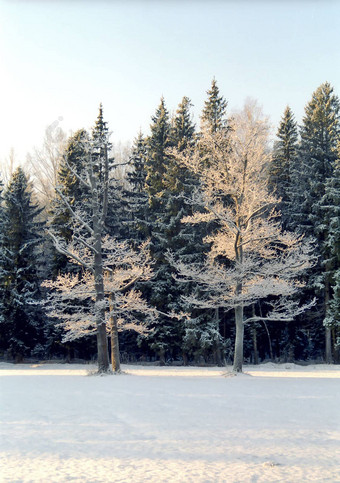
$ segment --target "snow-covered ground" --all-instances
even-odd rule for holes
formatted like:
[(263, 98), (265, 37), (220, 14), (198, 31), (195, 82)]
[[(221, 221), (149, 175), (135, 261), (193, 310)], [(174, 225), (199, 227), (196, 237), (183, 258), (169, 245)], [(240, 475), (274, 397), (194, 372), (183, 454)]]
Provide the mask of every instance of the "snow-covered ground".
[(120, 376), (87, 376), (90, 365), (16, 365), (0, 363), (1, 437), (1, 459), (0, 482), (132, 482), (241, 482), (340, 482), (340, 366), (319, 365), (302, 367), (293, 364), (250, 366), (245, 368), (246, 373), (235, 377), (224, 369), (188, 367), (123, 366), (124, 374)]

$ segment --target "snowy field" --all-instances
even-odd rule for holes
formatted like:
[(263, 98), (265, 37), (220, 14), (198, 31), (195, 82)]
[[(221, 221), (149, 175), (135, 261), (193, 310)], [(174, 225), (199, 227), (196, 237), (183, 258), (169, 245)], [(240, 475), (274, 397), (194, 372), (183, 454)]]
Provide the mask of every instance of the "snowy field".
[(123, 366), (124, 374), (120, 376), (88, 376), (89, 365), (16, 365), (0, 363), (1, 415), (1, 482), (155, 482), (292, 482), (340, 482), (340, 366), (319, 365), (302, 367), (293, 364), (250, 366), (245, 368), (246, 373), (235, 377), (218, 368), (177, 367)]

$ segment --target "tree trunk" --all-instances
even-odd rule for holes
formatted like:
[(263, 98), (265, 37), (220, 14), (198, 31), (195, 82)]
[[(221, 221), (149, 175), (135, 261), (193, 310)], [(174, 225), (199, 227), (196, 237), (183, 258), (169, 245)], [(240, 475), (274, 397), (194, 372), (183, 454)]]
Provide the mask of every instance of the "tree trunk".
[[(216, 363), (218, 367), (222, 367), (224, 366), (222, 358), (221, 347), (220, 341), (219, 338), (216, 341), (216, 349), (215, 351)], [(218, 307), (216, 307), (215, 312), (215, 317), (216, 331), (218, 332), (218, 336), (220, 334), (219, 331), (219, 311)]]
[(159, 351), (160, 366), (165, 366), (165, 349), (163, 348), (162, 347)]
[(252, 330), (253, 339), (253, 343), (254, 359), (254, 364), (257, 365), (259, 364), (259, 358), (257, 344), (257, 332), (255, 326)]
[(188, 366), (188, 356), (186, 352), (183, 352), (182, 354), (183, 360), (183, 364), (184, 366)]
[[(262, 320), (264, 326), (267, 334), (268, 340), (269, 348), (270, 358), (272, 362), (274, 359), (272, 347), (272, 344), (269, 330), (267, 325), (265, 321), (266, 320)], [(260, 302), (259, 305), (260, 315), (262, 318), (262, 310)]]
[(333, 327), (331, 331), (332, 333), (333, 345), (334, 349), (333, 354), (333, 361), (336, 365), (337, 364), (340, 362), (340, 357), (339, 345), (336, 344), (337, 338), (336, 331), (337, 330)]
[[(259, 360), (257, 342), (257, 331), (255, 325), (254, 326), (252, 330), (253, 342), (254, 360), (254, 364), (257, 365), (259, 364)], [(253, 304), (252, 307), (252, 313), (255, 318), (255, 304)]]
[[(121, 373), (120, 362), (120, 358), (119, 343), (118, 332), (117, 317), (115, 313), (110, 316), (111, 330), (111, 361), (112, 369), (114, 373)], [(114, 310), (114, 295), (115, 294), (111, 293), (110, 298), (110, 311), (113, 312)]]
[[(119, 342), (118, 335), (117, 324), (116, 320), (113, 327), (112, 325), (111, 332), (111, 359), (112, 369), (114, 373), (121, 373), (120, 360)], [(116, 317), (113, 318), (116, 319)]]
[(235, 321), (236, 331), (235, 344), (234, 359), (233, 372), (242, 372), (243, 360), (243, 344), (244, 334), (243, 311), (243, 306), (241, 305), (235, 308)]
[(95, 250), (94, 261), (94, 281), (96, 296), (96, 314), (97, 340), (98, 362), (98, 373), (105, 373), (110, 372), (110, 367), (108, 349), (105, 315), (105, 308), (104, 304), (105, 300), (103, 271), (102, 248), (102, 232), (100, 220), (97, 189), (93, 189), (92, 196), (92, 217), (94, 237), (94, 246)]
[[(332, 363), (332, 345), (331, 328), (329, 327), (325, 327), (325, 361), (328, 365)], [(327, 276), (326, 274), (325, 285), (325, 313), (327, 317), (327, 315), (329, 311), (330, 293), (330, 286), (329, 281)]]
[(325, 361), (327, 364), (331, 364), (332, 362), (332, 348), (331, 333), (331, 329), (328, 327), (326, 327), (325, 330)]

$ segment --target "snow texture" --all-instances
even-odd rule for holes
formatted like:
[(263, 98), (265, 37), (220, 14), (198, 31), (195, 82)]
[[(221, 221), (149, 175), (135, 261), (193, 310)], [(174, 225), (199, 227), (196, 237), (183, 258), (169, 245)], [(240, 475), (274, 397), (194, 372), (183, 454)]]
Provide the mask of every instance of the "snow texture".
[(339, 441), (340, 366), (320, 365), (303, 367), (292, 364), (267, 364), (245, 367), (246, 373), (235, 376), (225, 368), (123, 366), (124, 374), (117, 376), (88, 376), (95, 366), (53, 364), (19, 365), (0, 363), (1, 410), (2, 421), (0, 482), (20, 482), (194, 482), (335, 482), (340, 480)]

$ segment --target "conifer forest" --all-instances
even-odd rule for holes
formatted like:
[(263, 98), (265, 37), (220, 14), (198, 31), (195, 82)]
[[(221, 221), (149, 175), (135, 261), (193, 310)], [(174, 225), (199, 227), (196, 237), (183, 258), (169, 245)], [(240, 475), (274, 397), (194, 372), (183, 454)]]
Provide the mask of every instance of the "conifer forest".
[(250, 100), (237, 112), (229, 113), (227, 100), (213, 78), (198, 123), (193, 122), (192, 103), (184, 96), (172, 116), (163, 97), (150, 120), (150, 134), (138, 132), (131, 147), (119, 152), (102, 104), (94, 114), (93, 128), (87, 131), (81, 127), (68, 138), (56, 124), (46, 131), (44, 149), (37, 151), (7, 177), (2, 174), (0, 181), (0, 358), (4, 361), (46, 360), (97, 361), (99, 372), (120, 371), (120, 363), (147, 362), (166, 364), (233, 364), (234, 371), (241, 372), (244, 363), (309, 361), (340, 362), (340, 99), (328, 81), (316, 88), (306, 106), (302, 122), (299, 126), (291, 109), (287, 106), (274, 132), (258, 104)]

